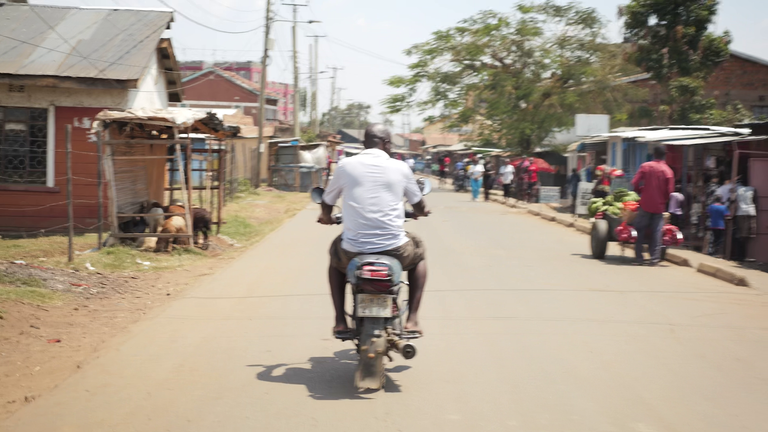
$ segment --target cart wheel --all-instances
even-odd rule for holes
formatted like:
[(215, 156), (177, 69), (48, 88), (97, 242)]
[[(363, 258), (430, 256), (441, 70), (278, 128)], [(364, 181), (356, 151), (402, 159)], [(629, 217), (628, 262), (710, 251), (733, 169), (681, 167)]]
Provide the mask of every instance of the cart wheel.
[(592, 254), (595, 259), (602, 259), (605, 257), (610, 233), (609, 234), (610, 229), (608, 221), (601, 219), (596, 219), (593, 225), (591, 233), (591, 244)]

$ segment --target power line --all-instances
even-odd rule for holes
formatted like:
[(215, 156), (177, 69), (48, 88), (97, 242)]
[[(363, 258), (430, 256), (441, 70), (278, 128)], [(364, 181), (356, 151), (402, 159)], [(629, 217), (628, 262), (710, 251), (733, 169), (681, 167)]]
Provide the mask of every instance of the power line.
[(208, 0), (221, 6), (235, 11), (248, 13), (249, 12), (256, 12), (261, 10), (261, 8), (257, 9), (246, 10), (242, 9), (238, 9), (230, 6), (224, 3), (221, 3), (215, 0)]
[(266, 25), (262, 25), (248, 30), (240, 31), (231, 31), (218, 29), (207, 25), (197, 21), (193, 19), (181, 12), (173, 8), (167, 3), (163, 0), (156, 0), (176, 13), (189, 21), (200, 26), (216, 32), (228, 34), (240, 34), (249, 33), (261, 29)]
[(394, 60), (388, 58), (380, 55), (374, 52), (356, 46), (344, 41), (329, 36), (328, 40), (338, 45), (346, 48), (377, 59), (395, 64), (402, 66), (408, 66), (407, 64)]
[(222, 17), (215, 14), (210, 11), (202, 6), (198, 5), (198, 4), (191, 0), (187, 0), (189, 3), (202, 10), (213, 17), (218, 19), (235, 23), (253, 23), (257, 22), (262, 21), (262, 19), (256, 20), (249, 20), (245, 21), (239, 20), (234, 20)]

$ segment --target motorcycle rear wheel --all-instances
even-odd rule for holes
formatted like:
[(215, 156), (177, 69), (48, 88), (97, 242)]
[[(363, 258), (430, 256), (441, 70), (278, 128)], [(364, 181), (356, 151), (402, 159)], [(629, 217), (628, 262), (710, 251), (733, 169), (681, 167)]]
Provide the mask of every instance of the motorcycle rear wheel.
[(355, 374), (355, 386), (359, 389), (381, 389), (384, 383), (384, 366), (383, 359), (387, 352), (387, 341), (384, 332), (384, 318), (367, 318), (362, 320), (361, 332), (359, 342), (359, 360), (358, 367)]

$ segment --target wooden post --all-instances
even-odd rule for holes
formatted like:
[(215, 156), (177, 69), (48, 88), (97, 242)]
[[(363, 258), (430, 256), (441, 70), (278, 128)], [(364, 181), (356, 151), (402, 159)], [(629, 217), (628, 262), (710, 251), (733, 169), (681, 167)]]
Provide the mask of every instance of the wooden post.
[[(104, 163), (104, 172), (108, 185), (107, 189), (108, 197), (108, 205), (111, 228), (112, 233), (118, 233), (117, 202), (117, 196), (114, 171), (114, 167), (112, 157), (114, 153), (114, 148), (111, 144), (107, 149), (107, 154)], [(107, 139), (109, 142), (109, 135)]]
[(69, 229), (68, 242), (68, 262), (73, 262), (74, 258), (73, 244), (74, 238), (74, 219), (72, 193), (72, 173), (71, 160), (72, 144), (71, 139), (72, 129), (72, 125), (66, 125), (66, 160), (67, 182), (67, 196), (68, 218)]
[(97, 176), (98, 211), (98, 238), (97, 249), (101, 250), (103, 241), (103, 185), (102, 181), (103, 173), (103, 132), (100, 130), (97, 134), (97, 151), (98, 155)]
[(235, 164), (236, 153), (235, 151), (234, 144), (230, 141), (229, 146), (230, 150), (229, 157), (228, 156), (229, 162), (229, 194), (230, 200), (234, 198), (235, 190), (235, 180), (234, 178), (235, 172), (234, 168)]
[(213, 204), (212, 191), (211, 189), (213, 180), (212, 177), (212, 165), (213, 161), (212, 154), (212, 147), (213, 143), (209, 141), (207, 143), (208, 150), (206, 162), (206, 201), (207, 206), (206, 208), (213, 212)]
[(224, 204), (224, 199), (223, 178), (224, 178), (223, 165), (224, 159), (226, 152), (224, 151), (219, 153), (218, 176), (218, 188), (217, 193), (218, 197), (217, 210), (217, 229), (216, 234), (219, 235), (221, 229), (222, 223), (222, 208)]
[(187, 201), (190, 207), (192, 206), (193, 196), (193, 189), (192, 166), (192, 141), (190, 138), (186, 146), (186, 162), (185, 166), (186, 172), (187, 196)]
[[(183, 166), (182, 161), (180, 144), (176, 143), (175, 146), (176, 159), (179, 167), (179, 176), (181, 185), (187, 184), (188, 188), (187, 193), (188, 198), (191, 199), (192, 191), (190, 185), (192, 184), (185, 182), (185, 176), (184, 169), (180, 168)], [(184, 202), (185, 213), (185, 218), (187, 227), (187, 231), (190, 236), (190, 242), (189, 246), (193, 246), (194, 239), (192, 227), (192, 220), (191, 205), (188, 200)], [(176, 129), (174, 129), (175, 138), (178, 138), (178, 133)], [(182, 197), (184, 194), (182, 188)]]

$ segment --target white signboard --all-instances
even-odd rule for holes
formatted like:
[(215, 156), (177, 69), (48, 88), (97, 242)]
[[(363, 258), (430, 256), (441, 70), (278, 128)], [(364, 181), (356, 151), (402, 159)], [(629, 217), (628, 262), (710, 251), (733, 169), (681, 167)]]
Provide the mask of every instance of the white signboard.
[(592, 191), (594, 187), (594, 182), (580, 182), (578, 186), (576, 207), (576, 214), (587, 214), (590, 201), (593, 197), (592, 195)]
[(560, 187), (539, 187), (539, 198), (538, 202), (543, 204), (556, 203), (560, 203)]

